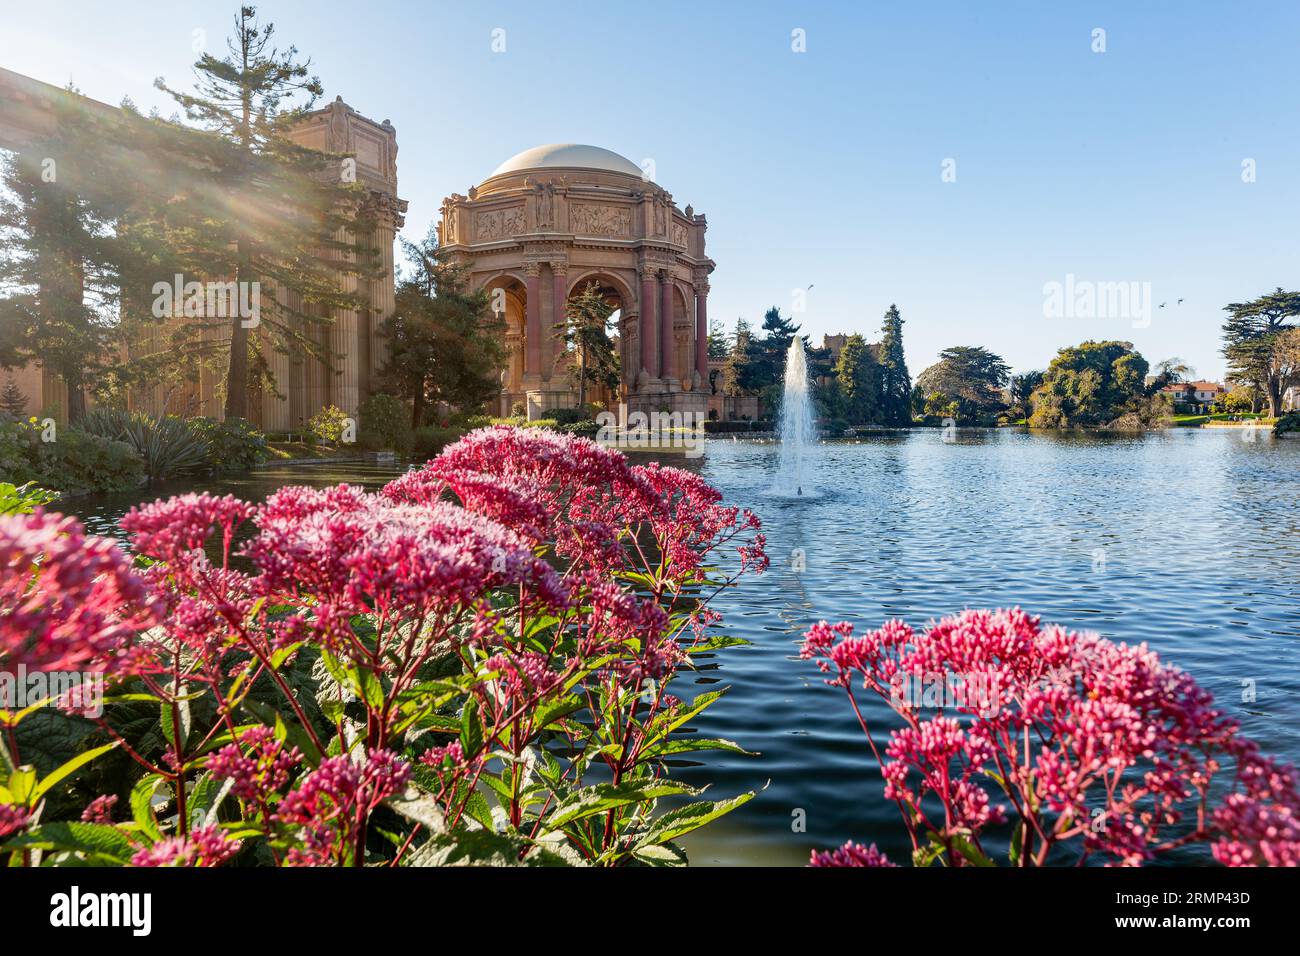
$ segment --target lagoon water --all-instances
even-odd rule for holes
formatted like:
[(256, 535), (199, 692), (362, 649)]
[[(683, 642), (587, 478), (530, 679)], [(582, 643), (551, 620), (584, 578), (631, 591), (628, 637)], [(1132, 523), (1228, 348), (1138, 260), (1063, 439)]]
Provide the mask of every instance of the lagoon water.
[[(773, 567), (762, 577), (748, 577), (717, 601), (728, 632), (752, 639), (754, 646), (722, 651), (696, 679), (700, 691), (728, 684), (731, 690), (698, 721), (699, 733), (733, 739), (760, 757), (714, 756), (682, 775), (722, 796), (766, 786), (753, 801), (684, 842), (694, 864), (804, 864), (810, 849), (835, 847), (848, 839), (877, 843), (900, 863), (911, 853), (894, 804), (883, 801), (880, 775), (841, 689), (826, 687), (816, 665), (796, 659), (805, 627), (819, 619), (854, 621), (862, 629), (898, 617), (916, 626), (966, 607), (1020, 606), (1048, 620), (1130, 643), (1143, 642), (1195, 676), (1267, 751), (1300, 764), (1300, 442), (1260, 434), (1250, 443), (1239, 430), (1174, 430), (1129, 436), (1078, 436), (1005, 430), (960, 432), (947, 444), (938, 430), (920, 430), (853, 443), (823, 443), (807, 467), (821, 496), (800, 500), (764, 497), (779, 459), (776, 444), (711, 441), (701, 472), (733, 502), (754, 508), (763, 517)], [(875, 733), (891, 714), (874, 699), (867, 715)], [(796, 550), (803, 553), (804, 572), (792, 570)], [(791, 832), (801, 818), (807, 832)]]
[[(1179, 429), (1132, 436), (1078, 436), (1005, 430), (960, 432), (950, 444), (934, 429), (814, 447), (806, 467), (817, 497), (772, 497), (780, 450), (776, 443), (709, 441), (705, 457), (691, 462), (734, 503), (752, 508), (764, 519), (773, 568), (719, 596), (727, 632), (751, 639), (752, 646), (725, 650), (680, 678), (674, 692), (685, 698), (727, 684), (730, 692), (696, 723), (698, 733), (732, 739), (759, 755), (700, 754), (677, 774), (721, 797), (752, 789), (762, 790), (752, 802), (683, 841), (694, 864), (804, 864), (811, 848), (834, 847), (848, 839), (877, 843), (900, 862), (909, 850), (894, 806), (883, 801), (880, 777), (841, 690), (825, 687), (816, 666), (797, 660), (798, 639), (810, 622), (847, 619), (867, 628), (895, 616), (917, 625), (966, 607), (1022, 606), (1046, 619), (1132, 643), (1144, 641), (1198, 678), (1268, 751), (1300, 763), (1300, 445), (1261, 434), (1249, 443), (1240, 431)], [(256, 501), (283, 484), (353, 482), (375, 488), (401, 469), (339, 464), (270, 469), (208, 487)], [(174, 484), (138, 494), (70, 500), (62, 508), (82, 516), (97, 533), (115, 533), (115, 520), (135, 501), (190, 489)], [(881, 727), (888, 711), (873, 701), (867, 718)], [(805, 571), (791, 568), (796, 550), (802, 550)]]

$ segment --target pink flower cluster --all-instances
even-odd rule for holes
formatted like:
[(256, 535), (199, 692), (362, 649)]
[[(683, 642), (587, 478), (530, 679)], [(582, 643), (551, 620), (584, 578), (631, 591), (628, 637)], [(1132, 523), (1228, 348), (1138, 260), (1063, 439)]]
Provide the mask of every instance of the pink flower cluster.
[(811, 867), (865, 867), (890, 868), (895, 866), (873, 842), (869, 847), (850, 841), (834, 851), (812, 851), (810, 863)]
[(208, 770), (216, 780), (232, 780), (232, 792), (241, 799), (263, 805), (289, 782), (291, 772), (302, 760), (297, 748), (286, 748), (275, 736), (272, 729), (263, 725), (250, 728), (238, 734), (238, 744), (229, 744), (219, 749), (208, 758)]
[(302, 780), (280, 803), (274, 818), (279, 825), (292, 833), (295, 844), (290, 850), (287, 862), (295, 866), (313, 866), (345, 863), (357, 850), (355, 843), (361, 821), (384, 800), (403, 791), (410, 777), (410, 767), (389, 751), (373, 751), (360, 764), (345, 756), (328, 758)]
[[(718, 617), (706, 608), (711, 589), (731, 582), (709, 577), (719, 549), (733, 545), (741, 572), (764, 570), (768, 561), (756, 517), (722, 503), (721, 495), (690, 471), (633, 464), (593, 442), (544, 431), (497, 427), (475, 431), (434, 460), (371, 494), (357, 487), (283, 487), (258, 507), (229, 496), (188, 494), (136, 507), (119, 522), (150, 567), (133, 571), (131, 557), (110, 540), (86, 536), (77, 521), (43, 513), (0, 520), (0, 665), (100, 668), (161, 704), (166, 746), (140, 749), (106, 715), (93, 718), (132, 760), (170, 787), (180, 810), (199, 772), (230, 782), (248, 827), (260, 828), (277, 859), (296, 865), (364, 863), (371, 811), (409, 783), (412, 768), (399, 755), (436, 706), (466, 709), (465, 740), (424, 747), (420, 778), (437, 777), (436, 794), (454, 826), (494, 754), (505, 751), (519, 767), (544, 734), (575, 733), (575, 711), (620, 744), (599, 749), (610, 779), (637, 772), (667, 731), (651, 728), (656, 716), (681, 705), (662, 688)], [(135, 854), (138, 865), (217, 865), (241, 846), (213, 826), (187, 832), (182, 811), (172, 834)], [(316, 700), (287, 671), (303, 655), (320, 662)], [(535, 797), (514, 779), (506, 786), (511, 823), (518, 826)], [(266, 727), (265, 690), (279, 692), (275, 722), (287, 721), (302, 752)], [(98, 798), (86, 808), (84, 821), (111, 826), (112, 799)], [(621, 849), (613, 814), (603, 832), (584, 852)], [(29, 825), (22, 810), (0, 806), (0, 831)], [(459, 669), (455, 682), (430, 679), (431, 670)], [(175, 732), (193, 714), (203, 714), (203, 725)]]
[[(916, 851), (938, 844), (954, 866), (984, 853), (980, 837), (987, 828), (1009, 822), (1020, 865), (1086, 860), (1094, 854), (1111, 864), (1140, 865), (1156, 856), (1193, 843), (1211, 842), (1215, 858), (1225, 863), (1294, 864), (1298, 854), (1297, 812), (1300, 808), (1293, 771), (1256, 755), (1254, 745), (1239, 736), (1237, 723), (1213, 707), (1211, 695), (1143, 645), (1132, 647), (1041, 623), (1019, 609), (993, 611), (967, 610), (918, 633), (898, 620), (860, 636), (849, 623), (817, 623), (806, 633), (801, 657), (816, 661), (832, 685), (846, 689), (873, 752), (877, 746), (853, 692), (856, 682), (889, 703), (904, 725), (892, 731), (881, 763), (886, 798), (897, 802)], [(936, 674), (965, 686), (990, 689), (990, 699), (956, 698), (932, 715), (896, 688), (907, 677)], [(1228, 761), (1236, 768), (1232, 784), (1214, 783), (1215, 774)]]
[(143, 579), (133, 571), (130, 558), (112, 540), (86, 535), (80, 521), (39, 510), (32, 514), (0, 517), (0, 642), (0, 665), (13, 669), (23, 664), (32, 669), (61, 670), (98, 670), (128, 647), (137, 632), (156, 621), (157, 602)]
[(217, 867), (236, 854), (242, 848), (242, 841), (229, 838), (216, 824), (191, 830), (187, 835), (167, 838), (138, 851), (131, 859), (132, 866), (145, 867)]

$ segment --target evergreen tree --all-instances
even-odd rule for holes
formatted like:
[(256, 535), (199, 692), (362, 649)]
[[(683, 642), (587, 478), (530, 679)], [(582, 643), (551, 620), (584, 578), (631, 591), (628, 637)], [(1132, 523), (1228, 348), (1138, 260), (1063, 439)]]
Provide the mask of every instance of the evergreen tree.
[(1279, 344), (1279, 334), (1294, 326), (1288, 322), (1300, 316), (1300, 292), (1288, 292), (1279, 287), (1275, 291), (1248, 302), (1230, 304), (1224, 308), (1230, 314), (1223, 327), (1224, 343), (1223, 354), (1228, 361), (1230, 376), (1237, 381), (1257, 388), (1267, 397), (1270, 417), (1280, 415), (1282, 393), (1287, 384), (1276, 368), (1274, 353)]
[(709, 324), (708, 339), (708, 358), (712, 360), (721, 360), (726, 358), (730, 350), (730, 344), (723, 324), (720, 320), (712, 319)]
[(479, 410), (500, 388), (500, 372), (506, 360), (502, 323), (491, 313), (487, 290), (468, 293), (462, 269), (441, 260), (433, 230), (420, 244), (401, 241), (413, 271), (397, 284), (394, 314), (382, 323), (379, 331), (389, 342), (389, 358), (380, 375), (388, 389), (412, 402), (412, 428), (424, 425), (427, 407), (438, 402), (466, 410)]
[(944, 350), (940, 354), (940, 361), (923, 371), (917, 378), (916, 386), (926, 398), (927, 412), (933, 407), (953, 407), (957, 420), (990, 423), (1005, 404), (1002, 391), (1009, 381), (1009, 369), (1001, 357), (981, 347), (956, 346)]
[(903, 321), (896, 305), (891, 305), (885, 316), (878, 352), (880, 371), (879, 409), (883, 423), (896, 426), (911, 425), (911, 404), (912, 386), (904, 355), (902, 336)]
[(615, 310), (597, 284), (591, 281), (579, 295), (567, 302), (566, 321), (556, 326), (566, 345), (576, 353), (577, 361), (572, 371), (579, 388), (579, 406), (585, 408), (587, 403), (586, 388), (588, 383), (612, 389), (617, 388), (620, 378), (619, 356), (609, 336), (610, 318)]
[(723, 372), (723, 386), (726, 393), (736, 395), (748, 393), (754, 388), (757, 377), (756, 361), (761, 350), (761, 345), (755, 340), (751, 325), (743, 318), (737, 318), (730, 351), (725, 362)]
[(1144, 385), (1149, 365), (1141, 354), (1134, 351), (1132, 343), (1117, 341), (1087, 341), (1078, 346), (1061, 349), (1049, 365), (1042, 382), (1032, 395), (1033, 413), (1029, 420), (1030, 427), (1059, 428), (1107, 425), (1127, 418), (1139, 425), (1150, 425), (1162, 419), (1167, 410), (1163, 398)]
[(842, 401), (842, 415), (852, 424), (868, 424), (876, 421), (882, 416), (879, 404), (881, 370), (871, 345), (866, 343), (862, 335), (855, 333), (849, 335), (841, 351), (835, 367), (835, 378)]
[(1043, 370), (1033, 370), (1011, 376), (1009, 385), (1013, 408), (1018, 414), (1019, 418), (1028, 419), (1033, 413), (1032, 394), (1043, 383), (1044, 375)]
[(22, 419), (26, 412), (27, 403), (26, 397), (11, 376), (0, 391), (0, 410), (15, 419)]
[(87, 392), (95, 386), (111, 360), (118, 335), (119, 250), (115, 227), (125, 200), (121, 192), (112, 188), (108, 157), (114, 154), (117, 132), (112, 121), (84, 105), (71, 89), (66, 100), (56, 103), (52, 132), (21, 153), (8, 156), (2, 165), (4, 192), (0, 197), (0, 288), (8, 292), (0, 301), (0, 363), (11, 367), (33, 362), (60, 375), (68, 388), (67, 418), (74, 423), (85, 415)]
[(196, 63), (194, 93), (175, 91), (159, 80), (157, 84), (184, 108), (187, 118), (212, 134), (206, 153), (189, 161), (189, 187), (154, 212), (172, 247), (186, 249), (183, 259), (187, 281), (229, 280), (260, 286), (258, 335), (246, 315), (220, 319), (230, 330), (225, 402), (227, 417), (247, 418), (250, 388), (273, 385), (264, 348), (287, 350), (291, 345), (331, 366), (334, 356), (322, 331), (332, 310), (361, 308), (360, 296), (343, 291), (339, 273), (374, 277), (374, 251), (347, 237), (369, 232), (359, 204), (365, 189), (342, 175), (342, 158), (296, 144), (289, 136), (323, 92), (319, 79), (308, 74), (309, 62), (299, 62), (296, 47), (281, 50), (271, 45), (275, 27), (257, 23), (255, 7), (243, 5), (235, 18), (227, 56), (220, 59), (204, 52)]

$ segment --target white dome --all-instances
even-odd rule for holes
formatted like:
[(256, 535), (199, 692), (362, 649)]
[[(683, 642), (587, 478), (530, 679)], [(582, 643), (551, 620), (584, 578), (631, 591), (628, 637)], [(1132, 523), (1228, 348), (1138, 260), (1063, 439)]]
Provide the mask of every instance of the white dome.
[(614, 172), (641, 178), (642, 169), (624, 157), (612, 151), (595, 146), (578, 144), (549, 144), (535, 147), (521, 152), (504, 162), (493, 172), (492, 176), (544, 168), (578, 168)]

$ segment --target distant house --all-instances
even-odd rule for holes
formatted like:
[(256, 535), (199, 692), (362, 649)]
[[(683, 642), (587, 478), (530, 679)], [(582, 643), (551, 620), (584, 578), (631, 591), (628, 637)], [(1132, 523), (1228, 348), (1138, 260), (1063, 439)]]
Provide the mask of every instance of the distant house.
[(1300, 410), (1300, 386), (1291, 386), (1283, 391), (1281, 403), (1282, 410), (1287, 412)]
[(1176, 411), (1198, 414), (1204, 414), (1210, 411), (1215, 402), (1227, 392), (1222, 383), (1203, 381), (1173, 383), (1165, 386), (1161, 391), (1172, 399)]

